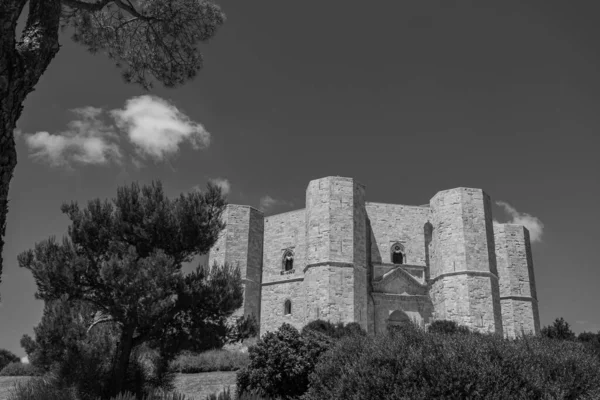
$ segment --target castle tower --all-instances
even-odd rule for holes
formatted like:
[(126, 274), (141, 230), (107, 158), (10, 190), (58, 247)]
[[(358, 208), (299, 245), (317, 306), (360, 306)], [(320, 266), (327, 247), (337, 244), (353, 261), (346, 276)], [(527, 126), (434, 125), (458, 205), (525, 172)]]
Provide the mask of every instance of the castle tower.
[(433, 232), (430, 260), (430, 293), (434, 308), (434, 318), (452, 320), (478, 331), (502, 333), (502, 320), (500, 302), (490, 198), (481, 189), (458, 188), (439, 192), (430, 201)]
[(306, 194), (306, 265), (304, 271), (304, 282), (306, 297), (306, 322), (320, 318), (334, 322), (358, 322), (366, 331), (367, 327), (367, 259), (365, 193), (364, 186), (356, 182), (351, 178), (328, 177), (311, 181), (308, 186)]
[(504, 331), (505, 335), (513, 338), (523, 333), (530, 334), (537, 334), (540, 330), (540, 323), (531, 249), (528, 230), (521, 225), (505, 224), (494, 224), (495, 248), (498, 268), (500, 291), (500, 298)]
[(227, 264), (239, 267), (244, 288), (244, 302), (241, 308), (235, 312), (233, 316), (237, 316), (254, 314), (259, 321), (260, 309), (264, 223), (264, 217), (261, 212), (249, 206), (228, 204), (222, 217), (226, 225), (215, 245), (211, 249), (209, 256), (209, 267), (215, 262), (219, 265)]

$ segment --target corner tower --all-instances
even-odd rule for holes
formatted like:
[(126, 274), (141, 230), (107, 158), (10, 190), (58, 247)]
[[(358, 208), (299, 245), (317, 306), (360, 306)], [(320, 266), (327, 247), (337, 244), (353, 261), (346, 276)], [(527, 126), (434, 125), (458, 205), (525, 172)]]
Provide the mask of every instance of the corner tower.
[(439, 192), (430, 201), (433, 231), (430, 268), (431, 299), (433, 303), (435, 319), (443, 319), (452, 320), (478, 331), (502, 333), (502, 320), (499, 296), (499, 288), (491, 210), (491, 204), (489, 196), (479, 189), (458, 188)]
[(227, 264), (239, 267), (243, 285), (244, 298), (242, 307), (232, 315), (237, 316), (254, 314), (258, 321), (260, 321), (260, 311), (262, 268), (264, 224), (264, 217), (261, 212), (249, 206), (228, 204), (222, 216), (226, 226), (215, 244), (211, 249), (209, 255), (209, 267), (215, 262), (219, 265)]
[(306, 297), (306, 322), (319, 318), (336, 322), (357, 322), (366, 330), (367, 324), (367, 236), (364, 186), (356, 182), (352, 178), (334, 177), (328, 177), (311, 181), (308, 186), (306, 194), (306, 265), (304, 271), (304, 282)]
[(539, 314), (529, 233), (527, 229), (521, 225), (505, 224), (494, 224), (495, 241), (500, 290), (500, 298), (505, 336), (514, 337), (523, 334), (538, 334), (540, 330)]

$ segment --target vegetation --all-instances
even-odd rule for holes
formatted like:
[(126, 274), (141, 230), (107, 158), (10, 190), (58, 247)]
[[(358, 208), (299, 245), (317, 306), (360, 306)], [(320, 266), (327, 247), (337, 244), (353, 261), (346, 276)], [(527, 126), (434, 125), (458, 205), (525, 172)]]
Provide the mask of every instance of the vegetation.
[(0, 349), (0, 370), (1, 370), (6, 366), (11, 363), (20, 361), (19, 357), (17, 356), (13, 353), (5, 349)]
[(206, 397), (206, 400), (275, 400), (277, 399), (262, 396), (258, 394), (250, 393), (243, 393), (238, 399), (231, 393), (229, 389), (225, 389), (225, 390), (218, 393), (212, 394)]
[(542, 328), (541, 331), (541, 335), (551, 339), (566, 340), (575, 340), (576, 336), (574, 332), (570, 329), (570, 325), (561, 317), (556, 319), (553, 324)]
[(258, 341), (256, 345), (249, 348), (250, 365), (238, 372), (237, 381), (238, 394), (257, 393), (262, 396), (279, 397), (283, 399), (289, 399), (296, 398), (305, 393), (308, 387), (309, 376), (314, 369), (319, 357), (326, 351), (332, 347), (336, 340), (349, 335), (365, 336), (366, 334), (357, 323), (343, 324), (333, 324), (328, 321), (317, 320), (309, 323), (302, 329), (302, 333), (289, 324), (284, 324), (275, 332), (268, 332)]
[(451, 334), (455, 334), (459, 333), (464, 334), (469, 334), (470, 332), (469, 328), (465, 326), (459, 325), (454, 321), (446, 320), (434, 320), (428, 327), (428, 333)]
[[(141, 383), (150, 378), (157, 385), (168, 385), (168, 364), (180, 352), (187, 349), (198, 351), (220, 347), (230, 339), (232, 330), (226, 319), (243, 303), (240, 271), (227, 266), (199, 267), (192, 274), (184, 275), (181, 270), (182, 263), (191, 261), (194, 256), (206, 253), (215, 242), (223, 226), (220, 218), (225, 204), (219, 188), (211, 184), (205, 193), (195, 191), (172, 200), (166, 197), (159, 182), (141, 188), (136, 184), (118, 189), (116, 198), (111, 201), (92, 200), (83, 210), (75, 203), (63, 205), (62, 210), (71, 220), (67, 236), (60, 243), (52, 237), (18, 256), (19, 264), (32, 272), (38, 288), (36, 297), (45, 301), (44, 318), (35, 330), (36, 338), (23, 337), (22, 343), (34, 365), (46, 372), (52, 372), (59, 382), (89, 395), (115, 395), (127, 390), (138, 394), (149, 389)], [(144, 352), (153, 351), (152, 356), (146, 357), (146, 367), (140, 360)]]
[(415, 327), (410, 327), (391, 335), (383, 335), (375, 337), (350, 336), (340, 340), (334, 348), (322, 356), (311, 375), (309, 388), (303, 399), (398, 399), (402, 398), (419, 399), (449, 398), (458, 399), (546, 399), (550, 398), (573, 399), (598, 398), (600, 394), (600, 377), (597, 373), (600, 361), (590, 355), (581, 344), (547, 339), (542, 337), (526, 337), (516, 340), (507, 340), (495, 335), (475, 335), (428, 333)]
[(268, 332), (258, 341), (256, 345), (249, 348), (250, 363), (248, 367), (239, 371), (237, 378), (237, 389), (240, 394), (248, 392), (257, 391), (262, 395), (286, 399), (298, 397), (306, 391), (308, 386), (308, 376), (313, 369), (319, 356), (331, 346), (332, 339), (327, 336), (315, 331), (309, 330), (302, 334), (292, 326), (284, 323), (276, 332)]
[(176, 357), (170, 364), (171, 371), (181, 373), (196, 373), (218, 371), (235, 371), (245, 367), (249, 364), (249, 357), (247, 353), (227, 351), (221, 349), (217, 350), (211, 350), (200, 353), (184, 352)]
[(15, 362), (11, 362), (2, 369), (0, 371), (0, 376), (34, 376), (39, 375), (39, 371), (32, 365), (28, 363), (23, 363), (19, 361)]

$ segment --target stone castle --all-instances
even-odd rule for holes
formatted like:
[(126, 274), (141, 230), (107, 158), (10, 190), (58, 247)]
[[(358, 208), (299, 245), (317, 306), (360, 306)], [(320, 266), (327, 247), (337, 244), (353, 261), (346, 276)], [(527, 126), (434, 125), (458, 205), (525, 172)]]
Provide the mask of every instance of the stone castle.
[(440, 319), (452, 320), (481, 332), (494, 332), (513, 337), (522, 333), (539, 333), (540, 325), (529, 233), (523, 226), (493, 223), (490, 197), (480, 189), (458, 188), (438, 192), (427, 205), (415, 206), (366, 202), (364, 186), (351, 178), (328, 177), (311, 181), (306, 192), (306, 208), (267, 217), (250, 206), (228, 205), (223, 215), (226, 227), (209, 253), (209, 263), (239, 265), (244, 283), (244, 304), (235, 314), (254, 314), (260, 322), (260, 333), (277, 330), (284, 321), (298, 328), (315, 319), (346, 323), (357, 322), (369, 333), (384, 332), (388, 325), (404, 324), (411, 320), (423, 326)]

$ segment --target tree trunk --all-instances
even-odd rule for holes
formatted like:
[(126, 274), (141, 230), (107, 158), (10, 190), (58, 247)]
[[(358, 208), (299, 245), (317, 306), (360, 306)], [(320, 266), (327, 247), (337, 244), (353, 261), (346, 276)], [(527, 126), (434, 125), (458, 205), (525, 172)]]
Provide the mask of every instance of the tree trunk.
[(119, 344), (117, 348), (117, 355), (116, 364), (113, 370), (113, 383), (111, 389), (111, 395), (114, 396), (118, 395), (124, 388), (125, 380), (133, 347), (133, 337), (135, 328), (131, 326), (123, 326)]
[(9, 198), (8, 200), (9, 187), (17, 161), (14, 134), (17, 122), (21, 114), (25, 98), (33, 89), (59, 49), (58, 37), (61, 9), (61, 0), (30, 0), (28, 18), (20, 41), (16, 40), (16, 26), (27, 0), (3, 0), (0, 4), (0, 283), (3, 263), (2, 257)]

